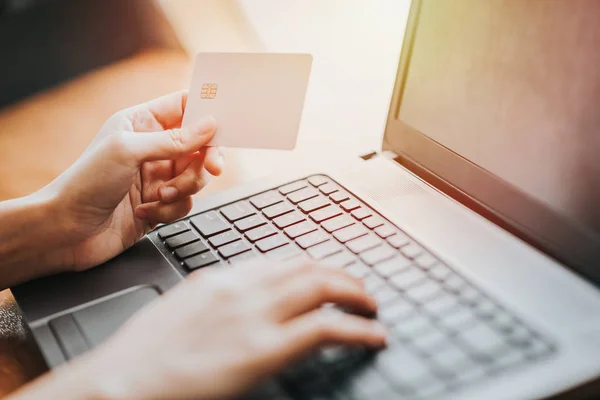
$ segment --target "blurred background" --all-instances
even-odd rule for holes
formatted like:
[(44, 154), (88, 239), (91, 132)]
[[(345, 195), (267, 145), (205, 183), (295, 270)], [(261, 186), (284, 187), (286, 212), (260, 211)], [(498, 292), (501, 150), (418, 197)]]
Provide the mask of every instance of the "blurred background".
[(204, 193), (264, 175), (274, 165), (293, 157), (299, 160), (306, 154), (322, 156), (339, 151), (362, 154), (378, 147), (387, 113), (410, 0), (26, 0), (0, 0), (0, 127), (0, 199), (22, 196), (39, 188), (51, 180), (76, 159), (108, 116), (120, 109), (188, 86), (193, 55), (201, 51), (306, 52), (314, 54), (314, 62), (297, 149), (291, 154), (287, 152), (230, 149), (226, 151), (228, 172)]
[[(109, 116), (120, 109), (187, 87), (194, 55), (200, 51), (241, 52), (305, 52), (314, 54), (314, 62), (297, 147), (293, 152), (237, 149), (225, 149), (226, 170), (223, 176), (213, 181), (199, 196), (269, 174), (285, 165), (338, 154), (363, 154), (379, 148), (393, 86), (410, 0), (13, 0), (0, 0), (0, 201), (26, 195), (47, 184), (76, 160)], [(0, 397), (41, 372), (44, 367), (36, 348), (28, 339), (12, 296), (6, 291), (0, 294)]]

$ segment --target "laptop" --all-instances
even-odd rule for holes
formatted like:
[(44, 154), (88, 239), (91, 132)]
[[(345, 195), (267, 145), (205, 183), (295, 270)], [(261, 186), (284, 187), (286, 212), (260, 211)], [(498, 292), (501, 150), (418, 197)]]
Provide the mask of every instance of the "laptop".
[(379, 304), (378, 318), (390, 328), (389, 348), (376, 352), (344, 347), (327, 347), (290, 367), (249, 397), (264, 399), (419, 399), (423, 398), (504, 399), (550, 397), (594, 379), (600, 374), (600, 176), (598, 122), (600, 28), (596, 23), (600, 5), (583, 1), (468, 1), (438, 2), (423, 0), (412, 3), (381, 151), (343, 161), (325, 160), (322, 167), (310, 159), (310, 166), (232, 188), (199, 200), (190, 216), (151, 232), (132, 248), (104, 265), (82, 273), (48, 277), (13, 288), (14, 295), (50, 369), (66, 362), (102, 342), (140, 308), (182, 280), (189, 272), (203, 268), (221, 268), (251, 258), (280, 261), (298, 258), (313, 259), (361, 278)]

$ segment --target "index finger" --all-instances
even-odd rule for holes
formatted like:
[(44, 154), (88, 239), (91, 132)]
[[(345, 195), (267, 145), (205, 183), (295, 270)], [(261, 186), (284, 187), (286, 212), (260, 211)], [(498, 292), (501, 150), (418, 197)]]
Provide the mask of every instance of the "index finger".
[(184, 112), (187, 100), (188, 90), (182, 90), (152, 100), (138, 105), (132, 108), (131, 121), (135, 131), (156, 131), (159, 127), (163, 129), (170, 129), (180, 127)]

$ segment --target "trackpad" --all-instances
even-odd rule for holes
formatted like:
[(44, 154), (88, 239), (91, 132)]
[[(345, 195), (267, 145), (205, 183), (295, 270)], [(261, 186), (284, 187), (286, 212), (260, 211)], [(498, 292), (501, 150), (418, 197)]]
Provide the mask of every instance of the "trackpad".
[(72, 316), (81, 332), (90, 346), (93, 347), (97, 345), (114, 333), (138, 310), (151, 301), (159, 297), (159, 293), (153, 287), (144, 287), (139, 289), (109, 298), (99, 303), (94, 304), (73, 313)]

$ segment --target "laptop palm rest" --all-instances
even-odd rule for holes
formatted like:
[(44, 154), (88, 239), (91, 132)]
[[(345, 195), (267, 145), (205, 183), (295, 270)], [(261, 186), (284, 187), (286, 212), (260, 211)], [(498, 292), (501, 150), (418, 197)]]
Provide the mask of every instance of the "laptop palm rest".
[(136, 312), (145, 305), (159, 296), (158, 291), (152, 287), (142, 287), (112, 296), (103, 300), (97, 301), (76, 311), (56, 318), (49, 321), (50, 328), (63, 353), (66, 360), (70, 359), (98, 345), (115, 332)]

